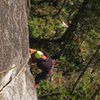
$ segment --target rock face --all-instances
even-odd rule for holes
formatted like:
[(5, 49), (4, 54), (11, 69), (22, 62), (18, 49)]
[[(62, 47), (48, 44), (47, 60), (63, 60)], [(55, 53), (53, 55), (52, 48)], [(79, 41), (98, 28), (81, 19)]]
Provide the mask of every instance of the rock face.
[(28, 36), (28, 27), (27, 22), (28, 24), (27, 17), (27, 8), (28, 10), (27, 4), (27, 0), (0, 0), (0, 100), (37, 100), (36, 92), (34, 86), (34, 79), (29, 70), (28, 59), (29, 59), (28, 54), (29, 43)]

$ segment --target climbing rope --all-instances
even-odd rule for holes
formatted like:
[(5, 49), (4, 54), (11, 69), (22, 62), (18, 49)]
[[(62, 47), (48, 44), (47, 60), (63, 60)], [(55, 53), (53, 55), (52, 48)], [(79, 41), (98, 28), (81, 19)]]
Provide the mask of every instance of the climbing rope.
[(16, 65), (16, 66), (9, 68), (0, 72), (0, 74), (2, 74), (11, 70), (11, 69), (18, 68), (17, 66), (19, 65)]
[[(5, 72), (7, 72), (15, 68), (21, 67), (19, 65), (16, 65), (16, 66), (7, 69), (0, 72), (0, 74), (6, 73)], [(23, 66), (28, 63), (28, 58), (25, 64), (25, 62)], [(22, 66), (22, 65), (21, 65)]]

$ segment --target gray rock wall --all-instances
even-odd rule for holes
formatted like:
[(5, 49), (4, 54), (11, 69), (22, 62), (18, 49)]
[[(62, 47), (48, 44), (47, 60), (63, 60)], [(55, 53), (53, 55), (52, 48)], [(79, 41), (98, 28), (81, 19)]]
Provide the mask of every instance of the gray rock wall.
[(36, 93), (34, 87), (34, 79), (32, 75), (31, 75), (29, 71), (29, 67), (27, 63), (28, 61), (28, 51), (29, 45), (28, 34), (27, 9), (28, 9), (27, 4), (27, 0), (0, 0), (0, 100), (37, 100), (36, 95)]

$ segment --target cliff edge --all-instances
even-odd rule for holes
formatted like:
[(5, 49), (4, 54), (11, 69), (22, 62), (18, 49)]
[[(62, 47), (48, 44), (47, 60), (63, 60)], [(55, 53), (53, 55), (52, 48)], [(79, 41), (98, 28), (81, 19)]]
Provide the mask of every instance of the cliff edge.
[(29, 41), (28, 30), (27, 11), (28, 7), (27, 6), (27, 0), (0, 0), (0, 100), (37, 100), (36, 89), (35, 91), (34, 84), (34, 79), (29, 70), (28, 59), (29, 59), (28, 55)]

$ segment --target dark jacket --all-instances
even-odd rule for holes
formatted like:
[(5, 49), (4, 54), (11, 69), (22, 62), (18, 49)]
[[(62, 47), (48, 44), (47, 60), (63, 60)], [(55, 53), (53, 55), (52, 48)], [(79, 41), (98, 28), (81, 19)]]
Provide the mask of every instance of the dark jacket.
[(32, 61), (36, 62), (38, 68), (42, 70), (43, 71), (50, 71), (52, 67), (52, 61), (51, 57), (50, 57), (44, 52), (43, 51), (44, 55), (48, 58), (46, 60), (38, 59), (35, 58), (33, 53), (32, 57)]
[(35, 77), (35, 83), (37, 84), (42, 80), (46, 79), (48, 75), (48, 74), (52, 68), (52, 61), (51, 57), (50, 57), (45, 53), (43, 51), (44, 55), (48, 58), (46, 60), (36, 59), (34, 56), (34, 54), (31, 55), (32, 62), (35, 63), (36, 62), (38, 68), (42, 70), (43, 71), (36, 76)]

